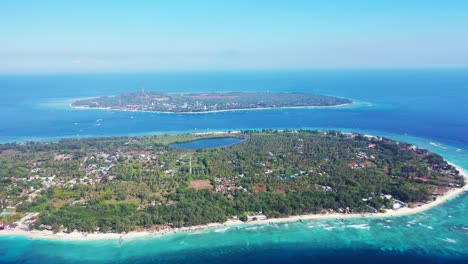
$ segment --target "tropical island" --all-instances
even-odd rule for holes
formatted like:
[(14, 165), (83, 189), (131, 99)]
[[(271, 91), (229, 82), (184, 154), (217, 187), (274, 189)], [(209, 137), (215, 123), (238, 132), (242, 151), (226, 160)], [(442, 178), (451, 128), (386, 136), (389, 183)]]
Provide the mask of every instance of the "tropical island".
[[(164, 232), (214, 223), (259, 221), (268, 219), (300, 215), (331, 215), (380, 214), (413, 208), (430, 203), (451, 190), (461, 190), (465, 187), (465, 180), (461, 172), (438, 155), (412, 145), (379, 137), (333, 131), (282, 131), (265, 130), (202, 134), (166, 135), (162, 136), (65, 139), (58, 142), (33, 142), (0, 144), (0, 222), (0, 230), (44, 230), (40, 232), (69, 233), (77, 231), (87, 233), (123, 233), (133, 231)], [(196, 149), (176, 148), (174, 144), (204, 139), (228, 138), (240, 138), (239, 144), (221, 148)]]
[(243, 92), (213, 93), (199, 93), (175, 94), (141, 91), (143, 92), (130, 92), (124, 93), (114, 96), (107, 96), (95, 98), (77, 100), (70, 105), (74, 108), (99, 109), (104, 109), (128, 111), (163, 112), (172, 113), (196, 113), (226, 111), (257, 109), (309, 107), (326, 107), (346, 105), (352, 103), (352, 100), (315, 94), (297, 93)]

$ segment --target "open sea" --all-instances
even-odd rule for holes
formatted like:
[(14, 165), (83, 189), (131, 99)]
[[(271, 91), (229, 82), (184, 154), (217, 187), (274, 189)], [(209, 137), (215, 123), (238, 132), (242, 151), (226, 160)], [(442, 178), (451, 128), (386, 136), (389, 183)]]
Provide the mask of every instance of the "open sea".
[[(279, 71), (171, 73), (110, 74), (5, 75), (0, 75), (0, 142), (53, 141), (63, 138), (126, 135), (138, 135), (256, 129), (335, 129), (343, 131), (353, 131), (382, 136), (411, 143), (442, 155), (448, 160), (468, 170), (468, 69), (444, 70), (375, 70)], [(23, 237), (0, 236), (0, 263), (271, 263), (468, 263), (468, 194), (466, 193), (446, 203), (425, 212), (407, 216), (382, 219), (359, 219), (312, 221), (266, 225), (243, 225), (238, 227), (223, 227), (122, 241), (89, 241), (71, 242), (44, 240), (33, 240)], [(139, 90), (178, 93), (228, 91), (257, 91), (318, 93), (353, 99), (355, 104), (341, 108), (257, 110), (198, 114), (170, 114), (72, 109), (68, 106), (74, 98), (92, 97)]]

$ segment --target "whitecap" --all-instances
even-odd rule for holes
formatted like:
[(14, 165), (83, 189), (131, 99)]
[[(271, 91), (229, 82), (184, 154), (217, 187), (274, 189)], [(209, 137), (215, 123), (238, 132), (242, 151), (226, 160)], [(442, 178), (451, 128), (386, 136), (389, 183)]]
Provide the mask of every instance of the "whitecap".
[(444, 238), (446, 239), (441, 239), (444, 241), (450, 243), (454, 243), (458, 242), (454, 239), (448, 238)]
[(433, 229), (433, 227), (431, 226), (425, 225), (421, 223), (418, 223), (418, 225), (424, 227), (428, 229)]
[(226, 232), (229, 228), (230, 227), (228, 227), (224, 228), (217, 229), (213, 232), (219, 233), (223, 233)]
[(441, 144), (433, 142), (429, 142), (429, 144), (443, 149), (448, 149), (445, 147)]
[(369, 230), (370, 228), (370, 226), (366, 224), (357, 224), (353, 225), (349, 225), (345, 227), (352, 228), (365, 230)]
[(191, 235), (195, 235), (204, 234), (204, 232), (202, 231), (193, 231), (195, 232), (190, 232), (187, 234)]
[(312, 225), (308, 225), (307, 228), (321, 228), (328, 227), (328, 225), (324, 224), (310, 224)]

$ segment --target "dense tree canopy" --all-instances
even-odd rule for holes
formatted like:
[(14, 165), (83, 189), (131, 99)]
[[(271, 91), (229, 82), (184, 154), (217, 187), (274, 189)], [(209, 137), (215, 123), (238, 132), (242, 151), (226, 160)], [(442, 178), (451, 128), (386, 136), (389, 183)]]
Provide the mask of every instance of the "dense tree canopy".
[[(243, 219), (250, 213), (261, 212), (269, 217), (274, 217), (330, 211), (341, 212), (373, 212), (392, 207), (392, 199), (407, 203), (427, 201), (441, 188), (462, 186), (464, 182), (458, 171), (437, 155), (410, 145), (382, 138), (336, 132), (300, 131), (245, 131), (237, 134), (186, 135), (84, 139), (69, 139), (54, 143), (0, 144), (0, 206), (15, 206), (18, 212), (41, 212), (40, 218), (34, 223), (34, 228), (49, 228), (55, 230), (94, 232), (124, 232), (140, 228), (157, 228), (167, 225), (174, 227), (188, 226), (225, 221), (233, 215)], [(170, 143), (194, 140), (199, 138), (227, 136), (242, 137), (246, 139), (243, 143), (227, 148), (192, 150), (172, 148)]]

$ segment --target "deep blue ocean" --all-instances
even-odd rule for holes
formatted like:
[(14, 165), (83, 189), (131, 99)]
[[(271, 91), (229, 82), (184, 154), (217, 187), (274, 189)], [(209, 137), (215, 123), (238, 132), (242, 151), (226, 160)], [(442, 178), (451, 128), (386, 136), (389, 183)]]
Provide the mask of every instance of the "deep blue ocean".
[[(0, 75), (0, 142), (19, 142), (35, 140), (57, 140), (61, 138), (125, 135), (143, 135), (173, 133), (255, 129), (333, 129), (379, 135), (415, 144), (440, 154), (450, 161), (468, 169), (468, 70), (445, 70), (380, 70), (276, 71), (172, 73), (17, 75)], [(0, 263), (248, 263), (468, 263), (468, 194), (461, 196), (433, 209), (413, 215), (386, 219), (360, 219), (316, 221), (270, 225), (247, 225), (237, 228), (219, 228), (125, 241), (121, 244), (115, 241), (64, 242), (0, 236)], [(74, 98), (111, 95), (126, 91), (143, 91), (155, 91), (176, 93), (228, 91), (261, 91), (317, 93), (349, 98), (355, 101), (355, 105), (339, 108), (315, 109), (288, 109), (243, 111), (201, 114), (169, 114), (70, 109), (69, 105)]]

